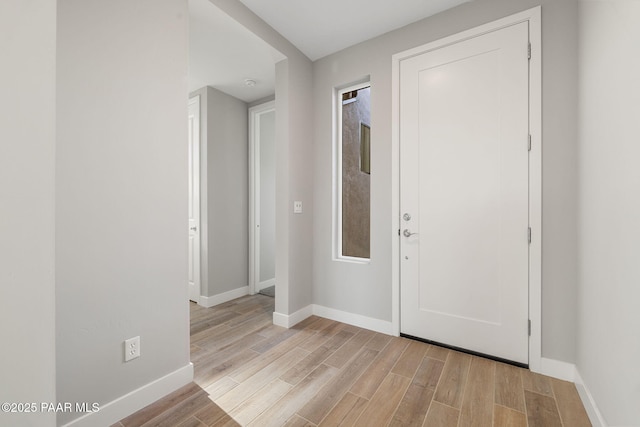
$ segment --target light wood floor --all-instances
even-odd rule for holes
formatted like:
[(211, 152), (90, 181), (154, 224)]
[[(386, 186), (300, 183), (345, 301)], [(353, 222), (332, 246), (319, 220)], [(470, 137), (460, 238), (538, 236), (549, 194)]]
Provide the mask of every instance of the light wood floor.
[(115, 427), (152, 426), (368, 426), (542, 426), (591, 426), (573, 384), (532, 373), (527, 370), (399, 337), (393, 337), (313, 316), (289, 330), (272, 325), (273, 298), (256, 295), (244, 297), (207, 310), (191, 303), (191, 356), (195, 366), (194, 382), (117, 423)]

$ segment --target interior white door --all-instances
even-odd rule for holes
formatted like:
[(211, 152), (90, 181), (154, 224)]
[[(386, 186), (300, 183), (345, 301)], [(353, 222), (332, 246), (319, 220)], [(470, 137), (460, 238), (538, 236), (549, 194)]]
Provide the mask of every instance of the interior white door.
[(400, 118), (401, 300), (401, 333), (524, 364), (528, 364), (528, 267), (529, 263), (528, 214), (528, 23), (524, 22), (400, 61)]
[(189, 253), (188, 284), (188, 289), (189, 299), (195, 302), (199, 302), (200, 293), (200, 166), (200, 96), (189, 99), (188, 110), (188, 155), (189, 183), (188, 188), (189, 242), (188, 249)]
[(249, 130), (250, 174), (250, 213), (249, 228), (250, 232), (249, 247), (249, 275), (250, 293), (255, 293), (265, 288), (275, 285), (275, 175), (276, 171), (275, 158), (275, 100), (249, 108), (250, 123)]

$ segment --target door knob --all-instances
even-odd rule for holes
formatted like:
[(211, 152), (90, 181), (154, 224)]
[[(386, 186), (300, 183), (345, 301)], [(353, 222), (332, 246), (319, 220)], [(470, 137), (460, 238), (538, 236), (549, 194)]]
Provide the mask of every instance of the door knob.
[(409, 237), (413, 235), (417, 235), (419, 233), (413, 233), (409, 231), (411, 230), (407, 229), (405, 229), (403, 230), (403, 234), (405, 237)]

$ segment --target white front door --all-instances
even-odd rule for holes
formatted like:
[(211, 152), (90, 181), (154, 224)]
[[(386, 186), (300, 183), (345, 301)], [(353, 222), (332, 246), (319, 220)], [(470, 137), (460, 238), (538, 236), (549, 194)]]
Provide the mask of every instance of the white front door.
[(189, 185), (188, 189), (189, 195), (188, 201), (189, 229), (189, 244), (188, 249), (189, 253), (188, 284), (189, 299), (195, 302), (199, 302), (200, 290), (200, 169), (199, 165), (200, 159), (200, 96), (189, 99), (188, 110), (188, 139)]
[(524, 364), (528, 364), (528, 190), (529, 186), (528, 125), (528, 23), (524, 22), (400, 61), (400, 124), (401, 330), (404, 334)]

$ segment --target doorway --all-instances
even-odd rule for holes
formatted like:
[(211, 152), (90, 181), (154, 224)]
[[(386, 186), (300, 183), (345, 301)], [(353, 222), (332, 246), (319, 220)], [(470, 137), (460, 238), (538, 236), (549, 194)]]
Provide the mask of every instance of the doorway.
[[(536, 9), (394, 56), (394, 82), (396, 93), (397, 193), (396, 206), (398, 241), (393, 250), (397, 256), (397, 327), (401, 334), (525, 365), (530, 364), (530, 353), (539, 361), (539, 337), (540, 201), (539, 197), (540, 177), (539, 112), (536, 107), (539, 98), (538, 57), (532, 66), (529, 54), (530, 32), (538, 40), (539, 22), (531, 23), (540, 13)], [(536, 318), (536, 338), (530, 340), (531, 318)], [(536, 143), (532, 153), (529, 142), (534, 139)]]
[(275, 101), (265, 103), (249, 108), (250, 170), (250, 229), (249, 268), (250, 294), (261, 292), (274, 297), (275, 286), (275, 151)]
[(196, 96), (189, 99), (188, 106), (188, 218), (189, 234), (188, 255), (188, 290), (189, 300), (200, 303), (201, 287), (200, 252), (201, 252), (200, 235), (200, 97)]

